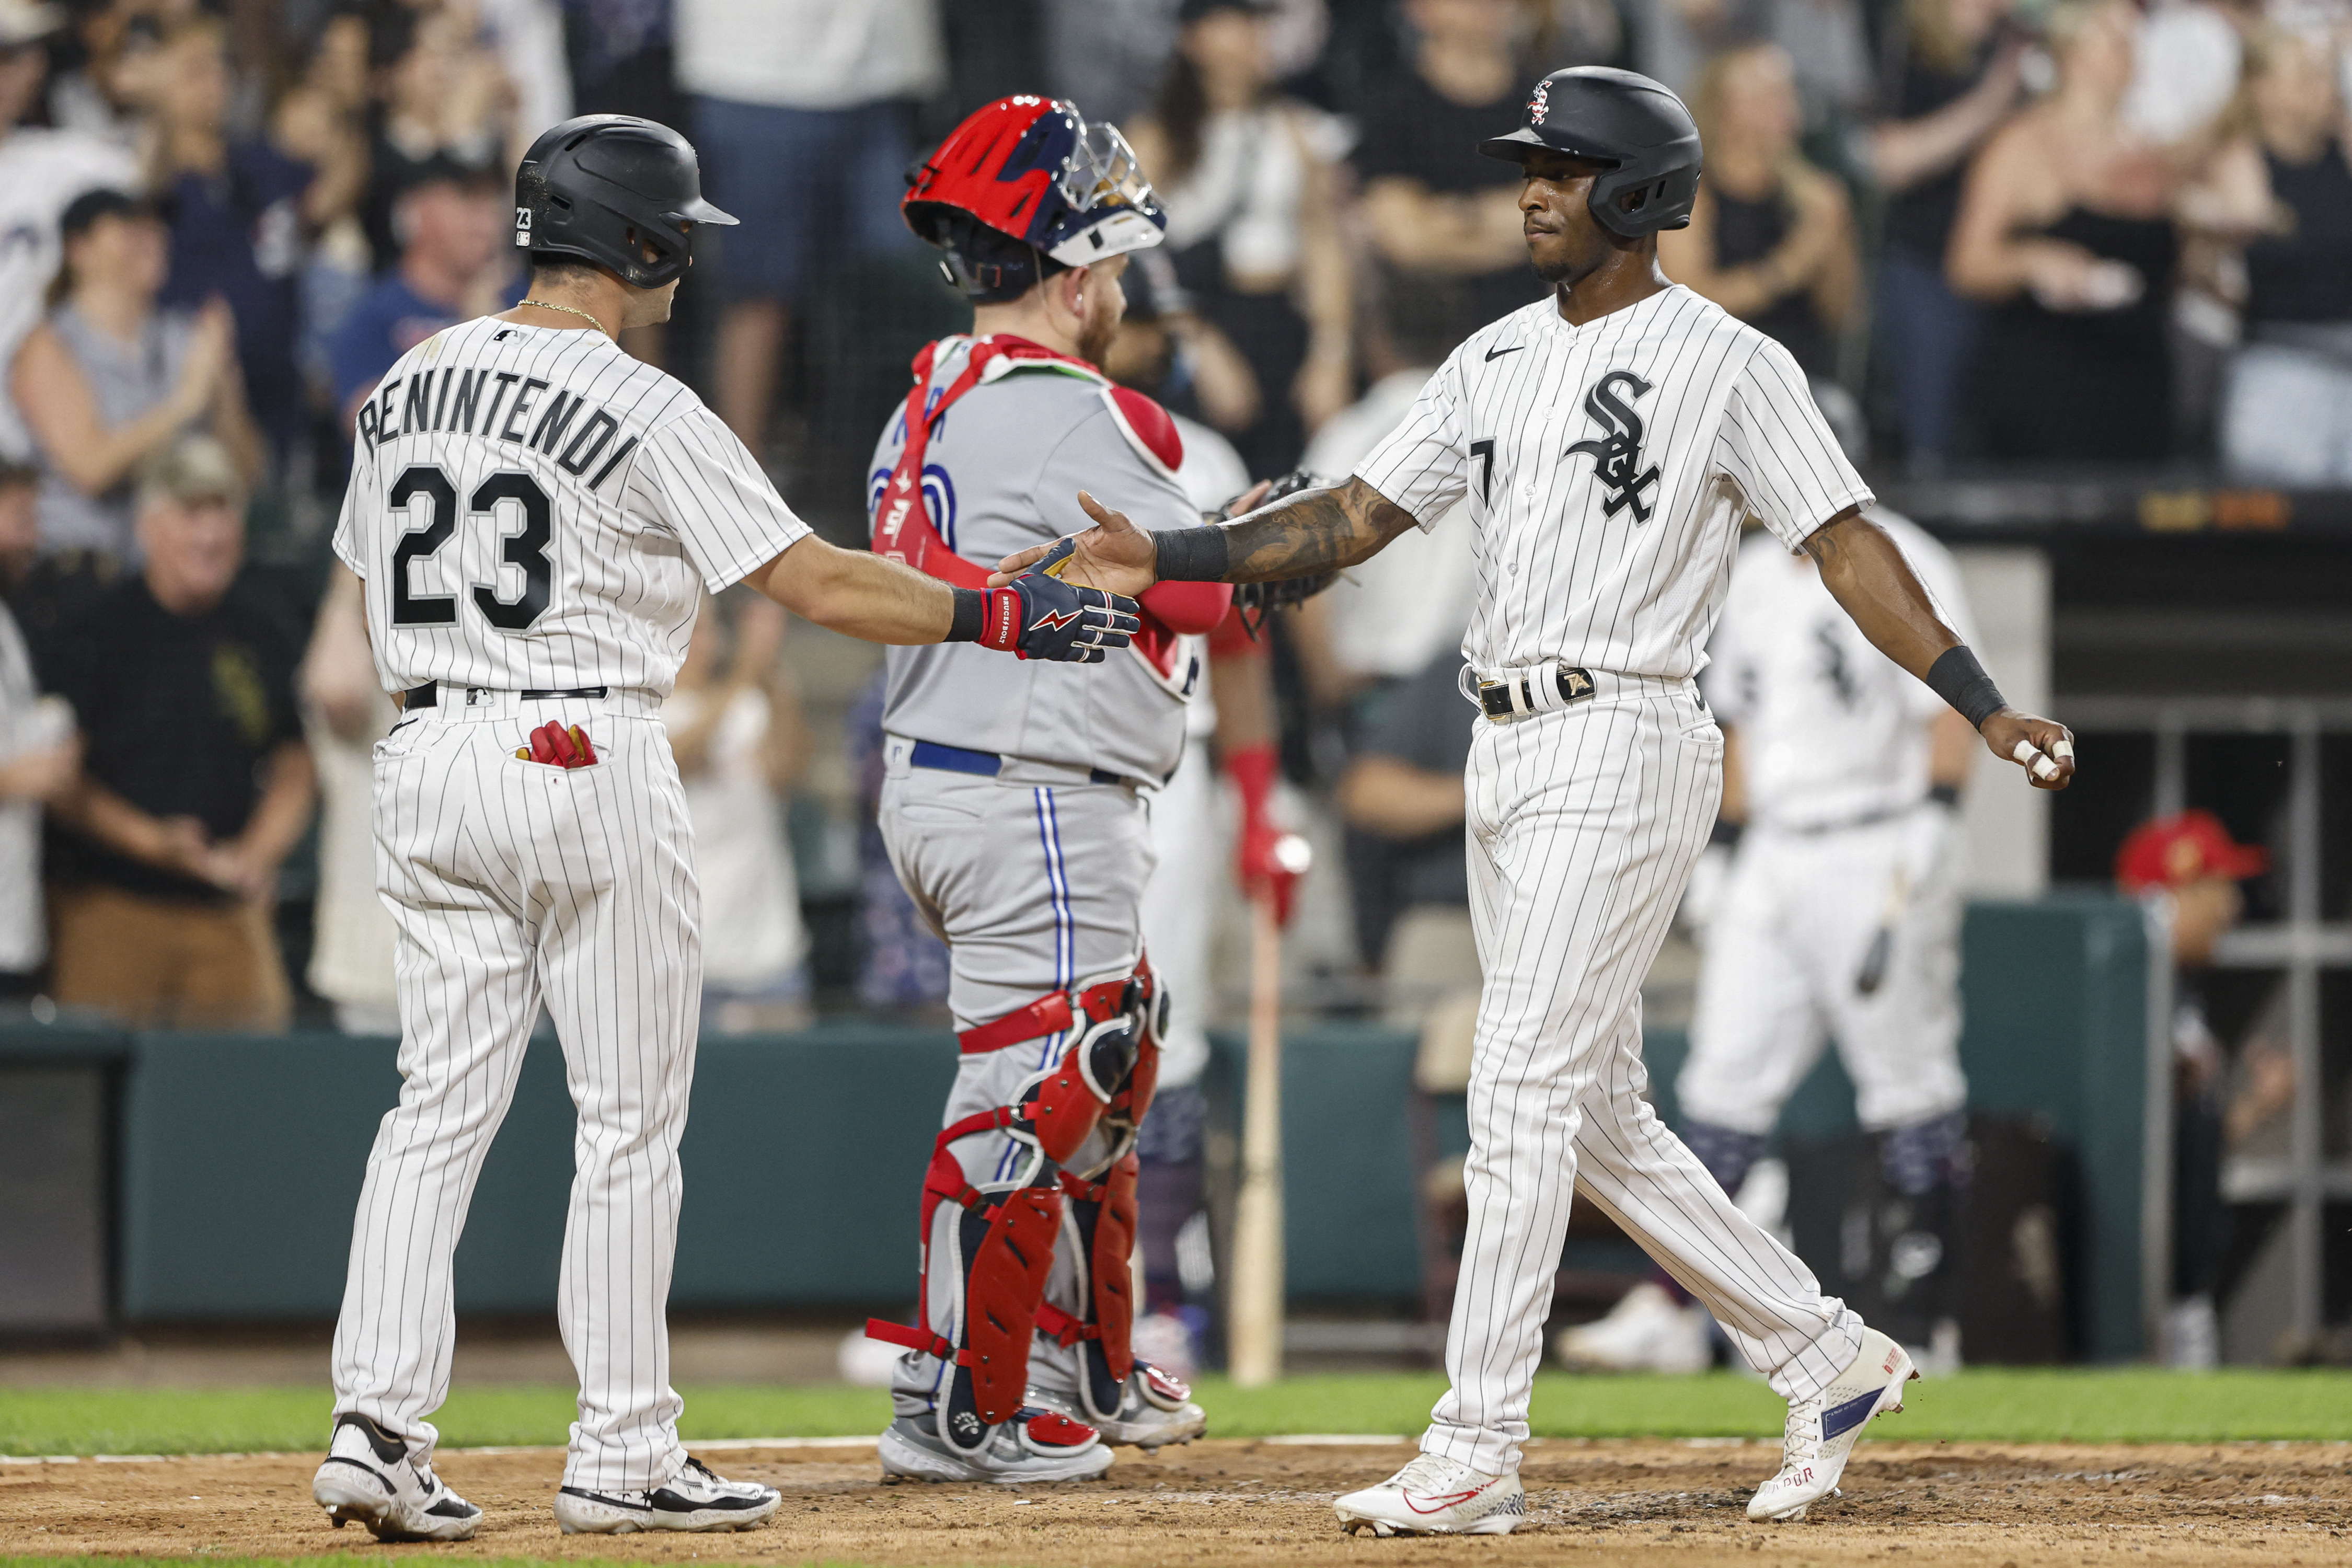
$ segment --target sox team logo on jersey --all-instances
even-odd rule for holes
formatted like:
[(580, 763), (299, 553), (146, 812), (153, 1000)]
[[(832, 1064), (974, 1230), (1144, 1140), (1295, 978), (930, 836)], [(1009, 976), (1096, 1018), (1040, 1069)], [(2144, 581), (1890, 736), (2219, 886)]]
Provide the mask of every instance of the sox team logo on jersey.
[(1593, 458), (1596, 473), (1608, 492), (1602, 511), (1610, 518), (1630, 506), (1637, 524), (1648, 521), (1654, 506), (1643, 500), (1640, 492), (1659, 483), (1660, 470), (1655, 465), (1641, 468), (1644, 423), (1628, 400), (1618, 397), (1613, 389), (1622, 385), (1634, 400), (1652, 391), (1652, 384), (1630, 371), (1612, 370), (1591, 387), (1583, 403), (1586, 413), (1606, 432), (1601, 437), (1572, 443), (1563, 456), (1580, 454)]

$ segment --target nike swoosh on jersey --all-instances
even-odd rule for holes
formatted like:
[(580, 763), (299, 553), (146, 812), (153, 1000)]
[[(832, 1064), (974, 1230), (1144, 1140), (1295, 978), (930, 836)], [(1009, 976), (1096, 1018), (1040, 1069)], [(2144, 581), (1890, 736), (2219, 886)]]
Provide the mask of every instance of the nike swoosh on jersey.
[(1524, 343), (1500, 348), (1493, 348), (1486, 352), (1484, 358), (1487, 362), (1505, 354), (1518, 352), (1526, 347)]

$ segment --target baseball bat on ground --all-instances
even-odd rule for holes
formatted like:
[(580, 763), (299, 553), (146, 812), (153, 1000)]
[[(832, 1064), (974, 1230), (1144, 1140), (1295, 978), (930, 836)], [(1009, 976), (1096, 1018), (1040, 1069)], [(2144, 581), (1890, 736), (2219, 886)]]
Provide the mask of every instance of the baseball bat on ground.
[(1281, 1100), (1280, 980), (1281, 936), (1271, 893), (1261, 891), (1253, 900), (1252, 981), (1241, 1175), (1237, 1199), (1229, 1297), (1229, 1365), (1234, 1383), (1243, 1387), (1263, 1386), (1277, 1380), (1282, 1373), (1285, 1284)]

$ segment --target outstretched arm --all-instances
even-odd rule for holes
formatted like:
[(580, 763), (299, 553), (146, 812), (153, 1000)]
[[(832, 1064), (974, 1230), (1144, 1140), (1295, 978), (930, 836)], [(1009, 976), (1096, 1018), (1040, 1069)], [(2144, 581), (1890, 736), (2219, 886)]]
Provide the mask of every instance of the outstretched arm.
[(954, 590), (948, 584), (877, 555), (838, 548), (811, 534), (794, 543), (746, 580), (762, 595), (806, 619), (862, 640), (903, 647), (948, 641), (954, 613)]
[[(1358, 477), (1335, 487), (1305, 489), (1219, 526), (1151, 532), (1137, 529), (1127, 518), (1081, 492), (1080, 504), (1097, 526), (1070, 539), (1070, 560), (1056, 574), (1072, 583), (1091, 585), (1132, 597), (1158, 580), (1244, 582), (1276, 581), (1332, 571), (1366, 561), (1417, 521)], [(990, 583), (1000, 584), (1059, 549), (1063, 541), (1006, 556)]]
[(2075, 769), (2071, 731), (2054, 721), (2021, 712), (2007, 704), (1960, 638), (1940, 617), (1927, 590), (1888, 533), (1851, 508), (1810, 534), (1803, 547), (1819, 566), (1824, 585), (1878, 650), (1941, 695), (1976, 728), (1994, 754), (2026, 767), (2030, 782), (2037, 788), (2063, 789)]
[(803, 537), (744, 579), (767, 597), (815, 623), (864, 640), (902, 647), (965, 640), (1036, 658), (1097, 664), (1110, 651), (1126, 647), (1139, 625), (1132, 601), (1040, 578), (982, 590), (956, 587), (878, 555), (837, 548), (813, 535)]

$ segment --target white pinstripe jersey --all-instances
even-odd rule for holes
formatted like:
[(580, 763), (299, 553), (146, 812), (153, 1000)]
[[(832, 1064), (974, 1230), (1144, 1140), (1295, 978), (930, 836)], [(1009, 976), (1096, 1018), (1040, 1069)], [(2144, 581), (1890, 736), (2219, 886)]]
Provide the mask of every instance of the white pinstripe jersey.
[(1684, 287), (1675, 286), (1578, 328), (1545, 299), (1481, 329), (1451, 354), (1396, 432), (1358, 467), (1357, 475), (1429, 529), (1466, 496), (1475, 532), (1479, 590), (1463, 655), (1480, 668), (1515, 668), (1556, 658), (1596, 670), (1679, 679), (1696, 675), (1726, 592), (1743, 517), (1755, 514), (1791, 550), (1834, 514), (1874, 499), (1838, 447), (1792, 359), (1780, 345)]
[(683, 384), (627, 354), (599, 331), (520, 326), (484, 317), (441, 331), (402, 356), (359, 414), (352, 473), (333, 541), (335, 553), (365, 581), (368, 625), (382, 683), (395, 691), (427, 681), (509, 691), (604, 687), (667, 696), (685, 654), (702, 585), (719, 592), (807, 534), (744, 447)]

